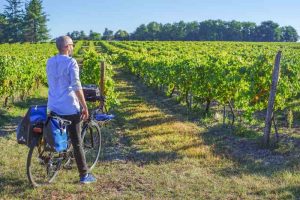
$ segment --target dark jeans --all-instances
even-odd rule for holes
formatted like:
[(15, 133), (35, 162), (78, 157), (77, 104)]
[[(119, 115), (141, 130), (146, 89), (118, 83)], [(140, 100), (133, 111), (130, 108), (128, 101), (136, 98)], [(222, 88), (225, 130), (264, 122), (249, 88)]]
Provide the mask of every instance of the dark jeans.
[(78, 114), (70, 115), (57, 115), (60, 117), (64, 119), (68, 120), (72, 122), (72, 124), (67, 127), (68, 132), (73, 146), (74, 151), (74, 155), (79, 173), (81, 177), (87, 174), (88, 170), (88, 167), (87, 167), (85, 155), (83, 149), (81, 134), (80, 116), (79, 112)]

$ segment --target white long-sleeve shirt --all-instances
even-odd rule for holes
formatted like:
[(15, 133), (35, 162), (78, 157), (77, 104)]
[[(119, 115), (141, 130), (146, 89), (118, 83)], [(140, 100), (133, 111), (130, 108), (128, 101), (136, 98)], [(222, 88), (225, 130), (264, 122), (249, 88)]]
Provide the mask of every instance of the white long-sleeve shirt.
[(47, 103), (48, 110), (52, 111), (60, 115), (70, 115), (78, 113), (80, 110), (80, 105), (78, 100), (74, 92), (82, 88), (81, 83), (79, 77), (79, 68), (76, 60), (70, 57), (63, 55), (58, 54), (58, 55), (51, 57), (47, 62), (47, 66), (46, 70), (49, 89), (48, 94), (48, 105)]

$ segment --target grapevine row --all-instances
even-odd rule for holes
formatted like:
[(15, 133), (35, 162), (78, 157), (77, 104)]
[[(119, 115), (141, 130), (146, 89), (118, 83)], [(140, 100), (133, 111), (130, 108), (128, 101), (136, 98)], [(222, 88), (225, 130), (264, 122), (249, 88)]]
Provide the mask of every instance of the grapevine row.
[(300, 94), (300, 52), (298, 44), (268, 43), (244, 43), (222, 42), (100, 42), (99, 44), (107, 53), (116, 55), (114, 61), (117, 64), (122, 65), (136, 75), (143, 79), (146, 84), (154, 86), (158, 88), (165, 88), (166, 94), (172, 94), (175, 90), (190, 108), (194, 105), (206, 103), (207, 112), (211, 102), (216, 101), (224, 105), (228, 103), (236, 109), (245, 111), (246, 116), (250, 116), (255, 112), (265, 109), (267, 105), (268, 95), (275, 55), (280, 48), (283, 52), (281, 64), (281, 72), (276, 101), (276, 109), (284, 109)]
[(9, 98), (20, 97), (22, 99), (30, 93), (33, 89), (37, 89), (40, 84), (46, 84), (46, 79), (45, 70), (46, 62), (48, 58), (55, 54), (56, 50), (55, 46), (49, 43), (47, 44), (6, 44), (0, 45), (0, 97), (5, 99), (4, 103), (6, 107)]

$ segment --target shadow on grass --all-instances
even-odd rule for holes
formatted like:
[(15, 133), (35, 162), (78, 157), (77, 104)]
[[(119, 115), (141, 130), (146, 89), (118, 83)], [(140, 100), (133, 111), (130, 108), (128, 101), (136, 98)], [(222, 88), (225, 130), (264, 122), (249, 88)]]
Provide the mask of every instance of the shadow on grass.
[(277, 193), (284, 194), (279, 198), (288, 200), (293, 199), (299, 199), (300, 197), (300, 185), (296, 185), (298, 186), (294, 186), (280, 187), (275, 189), (277, 190), (266, 191), (264, 190), (256, 192), (259, 194), (263, 194), (268, 192), (271, 193)]
[[(261, 138), (258, 136), (254, 138), (237, 137), (235, 133), (226, 128), (224, 128), (220, 125), (211, 128), (199, 136), (203, 139), (204, 143), (210, 146), (213, 146), (213, 154), (232, 160), (235, 164), (234, 168), (219, 169), (215, 172), (223, 176), (237, 176), (243, 174), (258, 174), (269, 177), (279, 171), (298, 169), (300, 165), (299, 156), (300, 148), (299, 150), (300, 139), (294, 138), (290, 138), (286, 141), (287, 137), (281, 136), (281, 141), (278, 145), (268, 149), (261, 146)], [(292, 146), (284, 146), (287, 144)]]
[[(156, 133), (158, 134), (149, 133), (145, 133), (133, 135), (118, 135), (115, 130), (111, 131), (115, 135), (108, 134), (110, 136), (104, 135), (104, 141), (108, 139), (111, 140), (116, 140), (110, 137), (118, 137), (118, 142), (111, 142), (107, 144), (104, 144), (104, 160), (109, 161), (116, 159), (121, 160), (132, 161), (136, 163), (140, 166), (150, 164), (158, 164), (164, 162), (171, 162), (182, 157), (174, 151), (144, 151), (140, 149), (133, 146), (133, 141), (138, 141), (158, 135), (160, 136), (165, 135), (172, 134), (172, 132)], [(174, 118), (156, 118), (158, 117), (150, 118), (152, 120), (148, 122), (149, 118), (138, 118), (131, 120), (125, 121), (125, 116), (130, 116), (130, 114), (117, 111), (115, 112), (117, 117), (114, 123), (113, 127), (120, 127), (124, 129), (132, 129), (149, 127), (149, 126), (162, 124), (164, 123), (171, 122)]]
[[(116, 118), (114, 124), (124, 130), (130, 130), (147, 128), (153, 126), (157, 125), (159, 126), (163, 124), (171, 123), (177, 119), (173, 116), (161, 116), (154, 112), (159, 112), (159, 110), (155, 109), (152, 114), (149, 110), (143, 110), (136, 109), (142, 104), (147, 104), (156, 108), (157, 98), (164, 98), (153, 94), (151, 90), (139, 83), (132, 81), (132, 77), (130, 75), (123, 72), (119, 72), (115, 77), (119, 83), (126, 82), (130, 81), (130, 85), (122, 85), (117, 88), (117, 91), (121, 93), (120, 99), (124, 99), (121, 106), (117, 109), (115, 109)], [(124, 145), (123, 149), (127, 149), (126, 155), (122, 157), (126, 160), (133, 161), (139, 165), (154, 164), (158, 164), (162, 162), (171, 162), (182, 157), (177, 152), (173, 151), (145, 151), (139, 148), (133, 147), (133, 141), (137, 142), (143, 139), (148, 138), (155, 136), (155, 134), (151, 133), (141, 133), (143, 134), (129, 135), (120, 135), (119, 138), (121, 144), (117, 144), (115, 150), (120, 146)], [(169, 131), (165, 131), (162, 133), (157, 133), (159, 136), (171, 134)], [(109, 156), (104, 155), (106, 160), (110, 160)], [(158, 109), (163, 109), (164, 107), (162, 104)], [(142, 115), (143, 113), (147, 115), (148, 112), (149, 116)], [(112, 148), (108, 146), (103, 148)], [(113, 157), (117, 157), (114, 153)], [(137, 114), (139, 116), (133, 116)], [(122, 155), (122, 152), (118, 153)], [(155, 96), (155, 99), (152, 98)]]
[[(156, 107), (168, 114), (177, 115), (175, 114), (179, 113), (181, 114), (176, 116), (182, 118), (187, 118), (187, 111), (186, 106), (184, 106), (174, 99), (171, 98), (167, 96), (161, 92), (157, 92), (152, 88), (145, 85), (138, 79), (134, 77), (129, 73), (125, 71), (123, 71), (119, 69), (119, 73), (117, 73), (116, 78), (117, 79), (123, 81), (129, 82), (133, 87), (125, 86), (126, 87), (125, 91), (121, 86), (120, 91), (124, 91), (127, 93), (126, 98), (127, 99), (122, 106), (131, 106), (132, 103), (136, 103), (145, 101), (147, 104), (151, 106), (151, 105)], [(168, 101), (165, 100), (168, 99)]]
[(27, 180), (21, 179), (17, 177), (11, 178), (13, 177), (6, 177), (0, 176), (0, 194), (1, 196), (1, 191), (6, 192), (3, 194), (8, 195), (16, 196), (15, 195), (21, 196), (20, 194), (24, 193), (27, 190), (32, 190), (32, 188), (30, 184), (29, 184)]
[(139, 164), (140, 166), (150, 164), (157, 164), (171, 162), (178, 159), (179, 159), (183, 158), (175, 152), (157, 151), (153, 152), (145, 152), (135, 151), (131, 151), (131, 152), (128, 157), (128, 159)]
[(43, 98), (43, 97), (38, 98), (34, 97), (35, 98), (29, 98), (25, 100), (26, 101), (12, 103), (9, 107), (1, 109), (0, 112), (0, 137), (4, 137), (11, 133), (11, 132), (15, 132), (16, 129), (18, 124), (22, 119), (28, 108), (33, 105), (45, 105), (47, 102), (47, 98)]
[[(265, 176), (271, 176), (276, 172), (299, 167), (300, 161), (295, 161), (300, 159), (295, 155), (299, 155), (297, 148), (288, 150), (289, 153), (283, 153), (281, 148), (267, 149), (261, 147), (258, 133), (252, 130), (237, 130), (233, 133), (230, 129), (225, 128), (220, 125), (216, 125), (207, 129), (206, 132), (199, 134), (200, 139), (203, 140), (203, 144), (211, 147), (214, 155), (231, 160), (235, 163), (236, 167), (222, 169), (218, 168), (216, 172), (224, 176), (236, 176), (242, 174), (251, 174), (255, 173)], [(118, 111), (120, 126), (126, 124), (133, 125), (125, 128), (132, 129), (147, 127), (172, 122), (175, 118), (185, 122), (186, 116), (186, 108), (174, 100), (170, 100), (164, 95), (158, 95), (149, 88), (141, 83), (126, 72), (122, 71), (115, 76), (119, 81), (128, 82), (130, 86), (125, 86), (125, 90), (122, 86), (119, 88), (125, 100), (122, 105), (122, 108)], [(161, 161), (166, 162), (181, 158), (178, 152), (201, 145), (198, 141), (169, 152), (160, 152), (146, 153), (138, 149), (134, 150), (129, 155), (132, 160), (144, 163), (149, 163), (153, 162), (158, 163)], [(156, 117), (150, 118), (143, 117), (141, 118), (137, 117), (129, 121), (125, 121), (126, 118), (130, 118), (133, 114), (137, 114), (141, 111), (134, 109), (143, 101), (149, 105), (159, 109), (166, 114), (165, 118)], [(127, 136), (128, 146), (130, 146), (132, 141), (138, 141), (153, 136), (153, 133), (144, 133), (140, 134)], [(294, 147), (300, 144), (300, 140), (293, 138)], [(168, 117), (169, 114), (177, 117)], [(166, 97), (169, 101), (165, 101)]]
[(30, 106), (35, 105), (46, 105), (47, 103), (47, 98), (43, 97), (38, 97), (40, 98), (29, 98), (25, 101), (21, 102), (17, 102), (12, 105), (14, 106), (22, 109), (26, 109), (27, 110)]
[[(146, 127), (151, 127), (157, 125), (162, 125), (164, 124), (173, 122), (176, 118), (175, 117), (157, 118), (153, 118), (149, 117), (148, 119), (145, 118), (141, 119), (137, 118), (129, 120), (128, 121), (129, 124), (135, 124), (131, 128), (135, 128), (137, 127), (141, 129), (148, 128)], [(128, 128), (130, 129), (130, 127)]]

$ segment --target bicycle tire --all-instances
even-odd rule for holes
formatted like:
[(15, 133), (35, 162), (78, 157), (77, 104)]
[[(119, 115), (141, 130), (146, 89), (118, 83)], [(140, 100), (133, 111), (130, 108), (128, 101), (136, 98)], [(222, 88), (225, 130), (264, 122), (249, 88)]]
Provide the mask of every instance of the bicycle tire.
[(52, 152), (46, 151), (44, 149), (44, 145), (42, 141), (43, 140), (42, 136), (38, 136), (33, 138), (28, 154), (26, 168), (27, 176), (29, 181), (32, 185), (32, 186), (36, 187), (48, 184), (52, 182), (55, 178), (58, 173), (60, 166), (60, 162), (54, 163), (53, 154)]
[(101, 134), (100, 127), (96, 122), (92, 121), (90, 121), (90, 122), (84, 125), (82, 130), (82, 134), (83, 148), (85, 154), (86, 162), (88, 166), (89, 171), (90, 171), (94, 168), (98, 161), (101, 151)]

